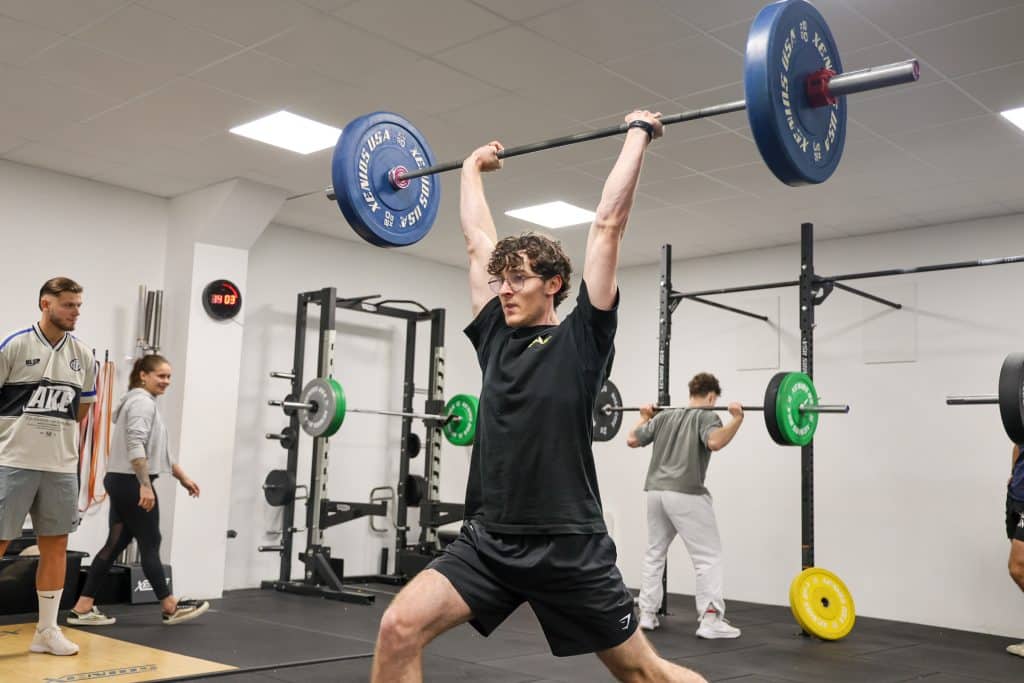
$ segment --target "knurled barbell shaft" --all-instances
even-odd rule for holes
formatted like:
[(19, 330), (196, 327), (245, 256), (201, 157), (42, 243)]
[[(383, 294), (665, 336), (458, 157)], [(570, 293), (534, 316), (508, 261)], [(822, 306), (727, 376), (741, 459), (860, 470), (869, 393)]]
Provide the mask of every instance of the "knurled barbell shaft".
[(345, 412), (372, 414), (403, 417), (409, 417), (414, 419), (431, 420), (449, 420), (453, 422), (458, 422), (461, 418), (456, 415), (447, 416), (443, 415), (426, 413), (419, 413), (396, 411), (373, 409), (359, 409), (347, 408)]
[(999, 404), (999, 397), (992, 395), (978, 395), (976, 396), (950, 396), (946, 398), (947, 405), (970, 405)]
[[(819, 404), (817, 405), (805, 405), (798, 408), (799, 412), (814, 413), (830, 413), (845, 414), (850, 412), (850, 405), (836, 405)], [(685, 409), (719, 411), (729, 411), (728, 406), (700, 406), (696, 407), (686, 406), (655, 406), (655, 411)], [(605, 405), (601, 410), (607, 413), (614, 412), (634, 412), (642, 410), (637, 406), (617, 406)], [(765, 410), (764, 406), (740, 405), (745, 412), (757, 412)]]
[[(920, 67), (916, 58), (904, 61), (848, 72), (834, 76), (828, 81), (828, 92), (834, 97), (883, 88), (915, 81), (920, 77)], [(497, 154), (502, 159), (597, 139), (623, 134), (629, 129), (626, 123), (615, 126), (558, 137), (505, 149)], [(665, 125), (717, 116), (746, 109), (746, 101), (740, 100), (661, 117), (660, 122)], [(395, 182), (413, 179), (417, 177), (456, 170), (462, 167), (463, 159), (395, 174)], [(326, 188), (327, 199), (335, 200), (333, 188)]]
[[(396, 411), (372, 409), (346, 408), (345, 413), (353, 413), (376, 414), (389, 416), (408, 417), (413, 419), (434, 420), (457, 422), (462, 419), (456, 415), (449, 416), (427, 413), (420, 413)], [(272, 400), (268, 400), (268, 405), (290, 409), (303, 410), (312, 410), (316, 409), (315, 403), (271, 399)]]

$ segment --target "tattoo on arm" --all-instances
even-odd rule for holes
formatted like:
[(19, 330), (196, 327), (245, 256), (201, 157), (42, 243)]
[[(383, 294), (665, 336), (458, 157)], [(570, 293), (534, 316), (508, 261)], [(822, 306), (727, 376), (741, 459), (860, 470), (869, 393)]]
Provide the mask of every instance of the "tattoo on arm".
[(149, 488), (153, 487), (151, 483), (147, 458), (138, 458), (131, 461), (131, 465), (139, 482), (141, 487)]

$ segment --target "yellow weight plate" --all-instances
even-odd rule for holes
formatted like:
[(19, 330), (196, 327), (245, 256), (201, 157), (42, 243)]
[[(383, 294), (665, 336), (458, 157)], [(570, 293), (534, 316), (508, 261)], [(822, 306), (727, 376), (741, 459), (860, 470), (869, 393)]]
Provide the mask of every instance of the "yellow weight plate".
[(811, 567), (798, 574), (790, 585), (790, 606), (797, 623), (807, 632), (824, 640), (839, 640), (849, 634), (855, 624), (855, 606), (851, 593), (841, 579), (830, 571), (816, 567)]

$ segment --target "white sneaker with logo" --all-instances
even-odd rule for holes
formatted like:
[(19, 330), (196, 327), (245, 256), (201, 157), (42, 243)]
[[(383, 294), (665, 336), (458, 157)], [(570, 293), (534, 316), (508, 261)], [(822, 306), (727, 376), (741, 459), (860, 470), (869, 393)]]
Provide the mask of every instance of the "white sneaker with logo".
[(1008, 645), (1006, 651), (1009, 653), (1022, 657), (1024, 657), (1024, 642)]
[(708, 611), (703, 615), (696, 633), (698, 637), (706, 639), (727, 639), (738, 638), (741, 634), (741, 630), (733, 626), (723, 617), (718, 612)]
[(67, 639), (64, 635), (59, 627), (50, 627), (41, 632), (37, 630), (30, 646), (30, 651), (36, 653), (47, 653), (60, 656), (76, 655), (79, 651), (79, 646)]
[(640, 615), (639, 627), (643, 630), (650, 631), (656, 630), (661, 625), (655, 613), (647, 612), (641, 612)]

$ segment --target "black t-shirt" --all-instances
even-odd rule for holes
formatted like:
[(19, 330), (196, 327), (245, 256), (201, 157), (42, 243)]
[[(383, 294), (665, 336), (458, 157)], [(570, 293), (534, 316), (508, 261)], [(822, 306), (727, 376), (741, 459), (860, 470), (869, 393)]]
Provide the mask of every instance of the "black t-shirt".
[(585, 534), (606, 532), (592, 452), (593, 408), (611, 357), (617, 322), (616, 304), (609, 312), (593, 308), (583, 282), (574, 309), (561, 324), (511, 329), (505, 322), (499, 296), (488, 302), (465, 331), (476, 349), (483, 374), (476, 437), (473, 448), (465, 504), (465, 518), (479, 520), (490, 532), (512, 534)]
[(1018, 447), (1022, 453), (1016, 461), (1012, 470), (1011, 480), (1008, 486), (1008, 490), (1010, 497), (1019, 502), (1024, 502), (1024, 444), (1019, 444)]

